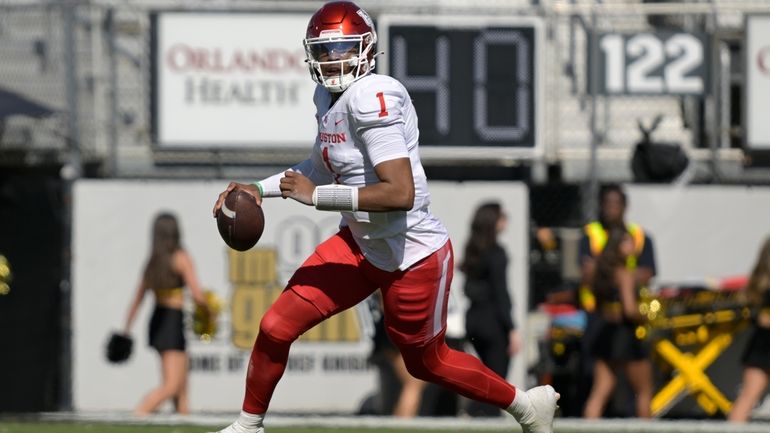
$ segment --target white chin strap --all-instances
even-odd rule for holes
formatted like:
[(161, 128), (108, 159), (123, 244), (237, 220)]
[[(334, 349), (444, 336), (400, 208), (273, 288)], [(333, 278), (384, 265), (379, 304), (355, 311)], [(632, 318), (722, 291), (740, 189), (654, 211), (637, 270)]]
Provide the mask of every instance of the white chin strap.
[[(321, 79), (319, 83), (332, 93), (339, 93), (345, 90), (356, 81), (369, 73), (373, 69), (365, 59), (361, 64), (361, 58), (356, 58), (347, 60), (334, 62), (328, 62), (324, 64), (339, 63), (340, 71), (344, 70), (346, 65), (351, 68), (351, 72), (344, 74), (341, 73), (333, 76), (326, 76), (321, 73), (321, 64), (317, 63), (315, 66)], [(357, 73), (363, 68), (366, 72), (362, 73)]]
[[(351, 68), (351, 72), (347, 74), (340, 74), (328, 77), (322, 74), (321, 62), (314, 61), (310, 63), (310, 67), (314, 70), (311, 74), (316, 82), (322, 85), (329, 91), (333, 93), (339, 93), (345, 90), (356, 81), (369, 74), (374, 68), (375, 62), (374, 58), (370, 63), (366, 58), (366, 52), (364, 56), (346, 60), (327, 62), (323, 62), (324, 65), (338, 63), (341, 71), (345, 69), (346, 63)], [(363, 68), (363, 73), (357, 73)]]
[(333, 93), (337, 93), (345, 91), (356, 80), (356, 76), (352, 73), (348, 74), (342, 74), (331, 77), (324, 77), (322, 85), (329, 91)]

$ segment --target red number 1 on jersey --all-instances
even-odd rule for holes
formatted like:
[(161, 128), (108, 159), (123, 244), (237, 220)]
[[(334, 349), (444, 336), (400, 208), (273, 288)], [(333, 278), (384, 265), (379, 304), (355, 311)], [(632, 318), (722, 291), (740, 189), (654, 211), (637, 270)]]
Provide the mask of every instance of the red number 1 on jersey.
[(381, 110), (379, 114), (379, 117), (384, 117), (388, 116), (388, 112), (386, 109), (385, 101), (383, 92), (380, 92), (375, 95), (379, 99), (380, 105)]

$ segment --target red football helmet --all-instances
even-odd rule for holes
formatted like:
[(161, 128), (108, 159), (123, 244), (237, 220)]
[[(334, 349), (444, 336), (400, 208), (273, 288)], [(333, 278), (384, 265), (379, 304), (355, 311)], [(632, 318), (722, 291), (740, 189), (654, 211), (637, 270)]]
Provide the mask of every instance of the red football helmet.
[(310, 74), (314, 81), (324, 86), (331, 92), (342, 92), (354, 82), (372, 71), (375, 63), (375, 54), (374, 49), (377, 39), (372, 19), (366, 12), (354, 3), (349, 1), (334, 1), (324, 5), (310, 18), (304, 42)]

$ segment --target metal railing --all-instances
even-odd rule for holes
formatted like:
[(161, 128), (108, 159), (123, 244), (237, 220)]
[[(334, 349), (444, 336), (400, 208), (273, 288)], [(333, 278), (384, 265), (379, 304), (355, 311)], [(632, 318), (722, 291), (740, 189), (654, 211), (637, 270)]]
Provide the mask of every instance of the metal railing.
[[(507, 156), (483, 161), (487, 164), (561, 164), (564, 181), (575, 182), (631, 179), (628, 163), (634, 144), (641, 138), (636, 122), (649, 122), (657, 115), (664, 116), (654, 138), (681, 143), (695, 163), (691, 180), (730, 181), (745, 179), (740, 125), (730, 123), (731, 98), (740, 86), (740, 59), (744, 19), (747, 14), (770, 12), (770, 3), (762, 1), (729, 1), (648, 3), (637, 1), (548, 1), (536, 2), (492, 0), (398, 1), (385, 2), (360, 1), (376, 17), (383, 14), (532, 16), (541, 18), (545, 29), (542, 48), (543, 66), (536, 74), (544, 82), (543, 151), (536, 161), (518, 161)], [(69, 165), (79, 176), (81, 164), (89, 175), (112, 177), (256, 177), (303, 158), (305, 152), (275, 148), (232, 153), (214, 150), (164, 151), (153, 145), (151, 126), (151, 12), (159, 10), (201, 10), (296, 11), (309, 14), (319, 5), (314, 1), (190, 1), (172, 0), (8, 1), (0, 3), (0, 88), (22, 98), (31, 112), (11, 113), (1, 119), (0, 164), (30, 165), (51, 162)], [(705, 34), (709, 41), (708, 66), (711, 84), (702, 97), (669, 95), (647, 96), (593, 96), (588, 90), (588, 50), (593, 32), (652, 32), (664, 28)], [(433, 152), (424, 164), (462, 165), (462, 161), (449, 161)]]

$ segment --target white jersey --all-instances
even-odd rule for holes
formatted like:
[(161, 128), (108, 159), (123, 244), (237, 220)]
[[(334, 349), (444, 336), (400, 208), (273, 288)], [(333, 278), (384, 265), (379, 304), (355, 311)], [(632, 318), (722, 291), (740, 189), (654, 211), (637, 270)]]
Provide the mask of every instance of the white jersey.
[[(362, 187), (379, 182), (373, 166), (385, 161), (405, 157), (410, 158), (415, 188), (414, 207), (408, 211), (374, 212), (342, 212), (341, 226), (348, 226), (367, 260), (378, 268), (389, 271), (399, 269), (403, 270), (442, 247), (449, 239), (445, 226), (429, 211), (430, 197), (425, 173), (420, 161), (418, 142), (419, 135), (416, 113), (406, 89), (396, 80), (389, 76), (370, 74), (351, 85), (331, 107), (331, 93), (321, 86), (317, 86), (314, 97), (317, 110), (318, 132), (310, 159), (294, 168), (318, 185), (334, 183), (356, 187)], [(362, 136), (377, 132), (377, 128), (395, 126), (403, 130), (403, 140), (383, 146), (376, 146), (366, 142)]]

